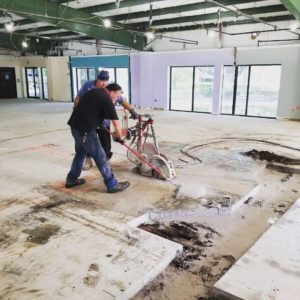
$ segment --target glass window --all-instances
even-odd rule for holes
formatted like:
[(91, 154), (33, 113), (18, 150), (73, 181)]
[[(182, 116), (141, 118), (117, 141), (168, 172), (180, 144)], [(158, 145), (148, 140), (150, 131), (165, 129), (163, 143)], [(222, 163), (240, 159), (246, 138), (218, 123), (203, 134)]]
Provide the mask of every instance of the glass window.
[(38, 68), (34, 67), (32, 68), (25, 68), (26, 72), (27, 91), (27, 96), (30, 98), (39, 98), (39, 91), (40, 93), (39, 86), (39, 79)]
[(33, 75), (34, 71), (32, 68), (27, 68), (26, 71), (27, 80), (28, 90), (28, 97), (33, 97), (37, 96), (35, 94), (35, 88), (34, 79)]
[(170, 98), (171, 104), (170, 106), (171, 110), (177, 110), (192, 111), (192, 105), (193, 83), (193, 67), (171, 67), (171, 85)]
[(39, 78), (38, 69), (39, 68), (34, 68), (34, 81), (35, 89), (36, 97), (39, 98), (40, 94)]
[(96, 80), (96, 69), (94, 68), (88, 68), (89, 81)]
[(195, 67), (195, 72), (194, 95), (194, 111), (201, 112), (212, 112), (213, 90), (214, 71), (214, 67)]
[(281, 66), (251, 66), (251, 71), (250, 84), (248, 106), (248, 115), (254, 116), (273, 117), (277, 117), (278, 96), (279, 92), (281, 71)]
[(78, 92), (87, 80), (88, 82), (88, 73), (86, 68), (83, 69), (77, 68), (77, 80)]
[(43, 91), (43, 97), (44, 99), (48, 99), (48, 81), (47, 72), (47, 68), (42, 68), (42, 75)]
[(224, 114), (232, 114), (233, 103), (234, 83), (235, 71), (235, 67), (233, 66), (224, 66), (223, 71), (223, 81), (222, 94), (222, 98), (221, 113)]
[(129, 83), (128, 72), (128, 68), (117, 68), (116, 71), (116, 83), (118, 83), (122, 88), (124, 97), (129, 101)]
[(239, 66), (238, 69), (237, 91), (236, 94), (235, 115), (246, 115), (247, 92), (248, 83), (249, 67), (250, 66)]
[[(276, 117), (277, 114), (278, 98), (280, 83), (281, 66), (263, 65), (265, 66), (251, 65), (245, 66), (228, 66), (224, 67), (223, 77), (222, 100), (222, 106), (221, 113), (226, 114), (267, 117)], [(237, 67), (237, 78), (235, 78), (235, 70)], [(234, 92), (236, 89), (235, 102), (234, 99)]]

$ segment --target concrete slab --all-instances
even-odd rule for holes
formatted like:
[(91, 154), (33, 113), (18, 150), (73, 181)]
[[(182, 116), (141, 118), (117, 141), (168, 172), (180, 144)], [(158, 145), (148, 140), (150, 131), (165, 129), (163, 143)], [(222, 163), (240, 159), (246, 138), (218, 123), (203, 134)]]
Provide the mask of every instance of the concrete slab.
[(268, 299), (284, 300), (291, 299), (299, 299), (300, 275), (300, 198), (293, 205), (231, 268), (214, 286), (214, 294), (223, 296), (227, 299), (243, 299), (247, 300)]
[(128, 299), (135, 295), (142, 287), (163, 271), (166, 267), (182, 249), (181, 245), (151, 234), (139, 229), (126, 225), (130, 218), (114, 212), (101, 210), (91, 212), (84, 209), (68, 207), (68, 205), (63, 205), (44, 195), (32, 195), (23, 200), (32, 205), (29, 209), (9, 210), (2, 210), (0, 214), (2, 226), (0, 233), (0, 278), (1, 299), (100, 299), (104, 300), (117, 299)]
[[(65, 189), (63, 180), (50, 185), (53, 188), (78, 197), (83, 198), (91, 203), (96, 203), (98, 208), (115, 211), (123, 214), (130, 215), (137, 218), (145, 214), (153, 215), (151, 219), (177, 219), (182, 216), (189, 217), (208, 215), (219, 215), (231, 213), (233, 208), (235, 209), (239, 207), (247, 197), (253, 196), (258, 190), (258, 182), (254, 174), (260, 169), (254, 161), (246, 157), (241, 156), (236, 159), (237, 156), (236, 152), (226, 153), (228, 159), (227, 166), (225, 162), (221, 164), (224, 153), (223, 149), (207, 152), (201, 150), (198, 154), (204, 162), (196, 167), (191, 165), (177, 169), (177, 178), (170, 182), (165, 182), (157, 179), (145, 177), (135, 174), (130, 170), (134, 167), (130, 162), (123, 159), (116, 159), (112, 161), (112, 168), (119, 178), (127, 178), (132, 182), (131, 189), (135, 192), (130, 194), (129, 198), (127, 192), (119, 194), (109, 197), (104, 195), (99, 198), (99, 194), (104, 192), (105, 188), (99, 180), (99, 172), (95, 167), (89, 171), (81, 174), (87, 179), (87, 183), (79, 188), (73, 189)], [(173, 144), (169, 145), (163, 144), (160, 148), (162, 153), (167, 153), (169, 157), (176, 164), (181, 162), (177, 159), (180, 155), (180, 144)], [(221, 209), (217, 208), (213, 208), (209, 209), (203, 204), (203, 200), (220, 204)], [(223, 204), (228, 197), (230, 205), (224, 207)]]
[[(167, 210), (189, 210), (200, 206), (202, 198), (222, 201), (224, 195), (230, 195), (233, 203), (240, 199), (260, 183), (261, 189), (248, 205), (243, 205), (233, 214), (220, 217), (202, 216), (196, 218), (195, 222), (204, 222), (222, 234), (223, 238), (215, 238), (213, 247), (205, 249), (207, 256), (201, 263), (208, 266), (214, 264), (216, 257), (229, 254), (237, 258), (241, 256), (265, 230), (268, 226), (267, 219), (278, 215), (277, 211), (289, 207), (300, 194), (298, 177), (294, 176), (282, 184), (281, 180), (283, 176), (279, 174), (270, 177), (270, 171), (261, 171), (265, 166), (240, 155), (239, 151), (248, 151), (254, 147), (263, 150), (271, 150), (269, 145), (262, 145), (242, 139), (230, 144), (226, 137), (258, 138), (265, 141), (276, 141), (288, 146), (299, 148), (300, 124), (296, 122), (198, 114), (180, 112), (158, 111), (153, 112), (156, 125), (156, 130), (163, 152), (172, 159), (177, 169), (178, 178), (172, 184), (135, 175), (131, 171), (131, 164), (127, 161), (125, 148), (114, 142), (112, 164), (114, 173), (118, 179), (130, 179), (132, 188), (122, 193), (114, 195), (107, 194), (97, 169), (82, 174), (87, 180), (87, 184), (68, 191), (63, 189), (63, 183), (70, 166), (74, 150), (73, 139), (66, 123), (72, 110), (72, 103), (57, 103), (35, 100), (0, 100), (0, 225), (1, 230), (0, 251), (4, 253), (1, 259), (0, 269), (5, 273), (9, 273), (9, 285), (0, 290), (0, 297), (9, 295), (10, 299), (24, 298), (37, 299), (42, 297), (34, 290), (21, 294), (21, 290), (12, 291), (14, 282), (25, 291), (31, 290), (31, 280), (23, 284), (22, 273), (31, 276), (30, 269), (39, 270), (53, 264), (52, 260), (58, 260), (60, 268), (51, 267), (55, 278), (62, 279), (66, 282), (55, 290), (59, 296), (70, 288), (71, 284), (64, 275), (64, 264), (67, 264), (66, 270), (68, 275), (71, 263), (79, 240), (78, 255), (82, 260), (82, 268), (78, 263), (74, 264), (80, 275), (71, 278), (85, 286), (82, 282), (94, 284), (97, 280), (97, 266), (92, 262), (99, 257), (93, 246), (95, 236), (107, 241), (111, 238), (114, 246), (119, 249), (119, 230), (122, 234), (129, 223), (129, 231), (149, 216), (149, 211), (160, 212)], [(193, 274), (186, 272), (174, 271), (171, 265), (164, 273), (166, 277), (164, 294), (158, 289), (151, 289), (151, 299), (193, 299), (204, 295), (213, 283), (202, 282), (197, 272)], [(199, 156), (204, 164), (184, 163), (179, 160), (181, 147), (185, 142), (193, 146), (201, 145), (192, 152)], [(38, 231), (51, 234), (48, 242), (35, 247), (27, 241), (30, 234)], [(96, 218), (95, 222), (104, 225), (110, 223), (112, 228), (108, 231), (98, 233), (100, 227), (92, 228), (91, 215)], [(63, 244), (65, 236), (74, 248), (52, 248), (56, 240)], [(273, 148), (276, 153), (281, 151), (283, 155), (297, 156), (298, 152), (283, 148)], [(47, 282), (43, 281), (43, 293), (52, 287), (52, 279), (47, 278)], [(43, 210), (33, 210), (32, 205), (44, 205)], [(31, 259), (25, 251), (36, 251), (36, 255)], [(35, 277), (44, 276), (42, 272), (31, 278), (32, 282), (40, 282)], [(67, 236), (74, 231), (74, 244)], [(63, 251), (71, 252), (73, 255), (70, 259)], [(106, 222), (105, 211), (109, 211), (107, 218), (114, 220)], [(100, 278), (94, 290), (98, 293)], [(57, 226), (64, 225), (66, 221), (66, 233), (63, 226), (57, 230)], [(103, 245), (96, 239), (95, 246)], [(150, 259), (151, 255), (147, 252), (145, 257)], [(39, 259), (36, 267), (34, 257)], [(47, 258), (49, 249), (51, 261)], [(23, 251), (26, 258), (22, 261)], [(107, 238), (109, 232), (115, 232)], [(138, 250), (133, 246), (134, 254)], [(152, 259), (157, 262), (155, 254)], [(16, 268), (9, 269), (10, 264)], [(143, 296), (137, 299), (148, 299)], [(48, 187), (54, 183), (53, 189)], [(80, 214), (76, 218), (72, 214)], [(204, 146), (213, 143), (213, 146)], [(21, 252), (20, 257), (15, 255)], [(6, 248), (14, 250), (9, 252)], [(124, 241), (120, 245), (126, 245)], [(61, 254), (64, 260), (60, 260)]]

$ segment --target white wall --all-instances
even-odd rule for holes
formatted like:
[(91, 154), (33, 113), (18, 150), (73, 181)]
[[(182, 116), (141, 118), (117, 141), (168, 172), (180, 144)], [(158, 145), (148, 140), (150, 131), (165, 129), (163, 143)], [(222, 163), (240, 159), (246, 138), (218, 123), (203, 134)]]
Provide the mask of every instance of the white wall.
[[(213, 113), (217, 115), (220, 111), (221, 97), (221, 82), (223, 65), (231, 65), (234, 63), (233, 48), (228, 48), (224, 49), (214, 49), (208, 50), (141, 53), (131, 54), (131, 81), (132, 103), (141, 107), (169, 109), (169, 66), (190, 66), (215, 65), (215, 77), (213, 91)], [(282, 69), (278, 105), (278, 118), (300, 118), (300, 112), (292, 112), (291, 109), (297, 105), (300, 105), (300, 46), (277, 46), (279, 47), (249, 48), (238, 48), (237, 53), (237, 64), (282, 64)]]
[(11, 67), (15, 68), (16, 75), (17, 89), (17, 97), (22, 98), (26, 97), (26, 86), (25, 67), (37, 67), (39, 68), (46, 67), (48, 72), (48, 86), (49, 100), (58, 101), (71, 101), (71, 95), (70, 78), (68, 64), (68, 57), (53, 57), (31, 56), (26, 56), (20, 57), (8, 55), (0, 55), (0, 67)]
[[(161, 39), (156, 39), (148, 45), (153, 48), (155, 52), (168, 51), (180, 51), (219, 48), (218, 33), (213, 36), (208, 35), (206, 30), (198, 29), (199, 30), (172, 32), (166, 32), (161, 34), (165, 37)], [(258, 40), (272, 40), (297, 39), (298, 36), (286, 31), (274, 31), (272, 32), (261, 32), (257, 38), (253, 40), (250, 33), (243, 35), (233, 35), (223, 34), (223, 42), (221, 48), (244, 47), (256, 47), (258, 43)], [(89, 40), (91, 41), (73, 42), (64, 43), (63, 47), (66, 47), (72, 50), (64, 51), (64, 55), (72, 56), (79, 55), (96, 55), (97, 51), (96, 47), (95, 40)], [(223, 31), (229, 33), (253, 32), (274, 29), (268, 25), (257, 23), (259, 24), (250, 24), (224, 27)], [(136, 53), (136, 50), (118, 50), (103, 48), (101, 48), (102, 54), (121, 54)], [(198, 45), (194, 45), (186, 44), (185, 46), (181, 43), (170, 42), (170, 38), (178, 38), (190, 40), (198, 42)], [(282, 21), (280, 22), (272, 22), (272, 24), (276, 25), (280, 28), (289, 28), (294, 21)], [(272, 43), (272, 45), (291, 44), (297, 43), (297, 41), (293, 42), (280, 42)], [(103, 43), (110, 44), (115, 44), (108, 41), (103, 41)], [(267, 45), (270, 43), (266, 43), (263, 45)]]
[(49, 96), (49, 100), (58, 101), (71, 101), (71, 87), (70, 72), (68, 63), (70, 58), (66, 57), (47, 57), (48, 80)]
[(215, 78), (213, 92), (213, 113), (217, 114), (220, 110), (220, 94), (221, 90), (220, 81), (222, 70), (222, 65), (229, 65), (233, 64), (233, 49), (227, 48), (229, 49), (214, 49), (208, 50), (186, 51), (161, 52), (149, 53), (140, 53), (131, 55), (131, 81), (132, 103), (138, 106), (152, 108), (159, 108), (168, 109), (169, 105), (169, 71), (171, 66), (193, 66), (210, 65), (215, 66)]
[(237, 52), (237, 64), (282, 64), (278, 106), (278, 111), (277, 116), (280, 118), (300, 118), (300, 111), (293, 112), (292, 108), (300, 104), (300, 45), (293, 46), (267, 47), (261, 48), (239, 48)]
[[(219, 48), (218, 33), (214, 36), (208, 35), (206, 30), (200, 29), (198, 30), (175, 32), (168, 32), (161, 34), (164, 36), (174, 38), (186, 39), (198, 42), (198, 45), (192, 45), (186, 44), (185, 49), (183, 44), (170, 42), (170, 38), (157, 39), (149, 45), (154, 48), (154, 51), (165, 51), (188, 50), (204, 49)], [(256, 47), (258, 43), (258, 40), (262, 40), (297, 39), (297, 36), (287, 31), (268, 32), (260, 33), (257, 38), (253, 40), (250, 33), (242, 35), (231, 35), (223, 34), (223, 39), (222, 48), (239, 47)], [(252, 24), (250, 25), (228, 26), (223, 29), (224, 32), (232, 33), (253, 32), (273, 29), (272, 27), (262, 24)], [(289, 28), (291, 22), (273, 22), (271, 23), (282, 28)], [(272, 43), (272, 45), (279, 45), (285, 43), (299, 43), (299, 40), (294, 42), (280, 42)]]

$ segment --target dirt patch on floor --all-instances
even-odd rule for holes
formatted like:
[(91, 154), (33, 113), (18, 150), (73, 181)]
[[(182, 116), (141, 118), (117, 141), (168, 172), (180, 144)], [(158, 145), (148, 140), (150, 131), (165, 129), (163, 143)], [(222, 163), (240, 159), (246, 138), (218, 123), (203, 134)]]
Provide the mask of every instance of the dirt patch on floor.
[(187, 223), (182, 221), (182, 222), (159, 223), (147, 224), (142, 224), (140, 228), (147, 231), (183, 245), (183, 253), (179, 256), (174, 259), (172, 263), (176, 268), (180, 268), (186, 270), (190, 268), (194, 260), (201, 260), (201, 257), (207, 257), (203, 253), (206, 247), (211, 247), (215, 235), (220, 236), (218, 232), (212, 228), (206, 225), (199, 223)]
[(46, 244), (49, 240), (51, 236), (55, 235), (59, 231), (60, 227), (56, 225), (50, 224), (43, 224), (41, 225), (36, 227), (32, 229), (25, 229), (21, 232), (28, 234), (27, 241), (28, 242), (35, 244), (41, 245)]
[(99, 265), (95, 263), (94, 263), (90, 265), (87, 273), (83, 280), (84, 285), (91, 288), (95, 288), (97, 285), (99, 281), (99, 275), (100, 277), (99, 270)]
[(81, 202), (68, 195), (60, 193), (53, 192), (52, 194), (48, 195), (49, 200), (46, 202), (32, 206), (31, 208), (33, 213), (36, 212), (38, 212), (44, 209), (52, 209), (60, 206), (66, 204), (73, 203), (75, 202), (76, 204)]
[[(183, 253), (175, 258), (171, 263), (171, 267), (175, 269), (175, 272), (184, 273), (188, 276), (192, 276), (197, 279), (198, 284), (205, 286), (211, 287), (231, 266), (235, 262), (235, 258), (231, 254), (219, 256), (208, 256), (206, 250), (214, 246), (214, 240), (222, 238), (222, 235), (217, 230), (206, 224), (195, 222), (191, 223), (183, 222), (172, 222), (168, 223), (160, 223), (144, 224), (140, 225), (140, 228), (147, 231), (183, 245)], [(139, 295), (143, 294), (142, 297), (149, 297), (152, 299), (150, 294), (164, 289), (165, 285), (162, 277), (162, 280), (157, 280), (145, 288)]]
[(272, 152), (266, 151), (259, 151), (255, 149), (251, 149), (253, 150), (246, 152), (242, 152), (243, 155), (251, 157), (254, 159), (259, 160), (266, 161), (270, 163), (280, 163), (286, 165), (300, 165), (300, 161), (299, 159), (295, 159), (284, 156), (278, 155)]
[[(281, 165), (273, 164), (274, 163), (269, 163), (266, 165), (266, 169), (272, 170), (275, 171), (282, 173), (288, 174), (288, 179), (294, 174), (300, 174), (300, 169), (298, 168), (293, 168)], [(288, 180), (286, 180), (285, 180), (281, 182), (284, 182)]]

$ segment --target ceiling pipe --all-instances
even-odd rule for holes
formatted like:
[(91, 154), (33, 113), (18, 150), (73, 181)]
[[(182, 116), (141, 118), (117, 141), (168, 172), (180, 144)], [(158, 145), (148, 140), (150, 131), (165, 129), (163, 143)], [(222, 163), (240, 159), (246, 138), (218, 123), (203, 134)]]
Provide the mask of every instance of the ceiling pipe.
[(259, 47), (261, 43), (265, 43), (278, 42), (284, 42), (289, 41), (287, 42), (294, 41), (298, 41), (299, 43), (300, 39), (283, 39), (281, 40), (258, 40), (257, 48), (258, 47)]
[[(215, 5), (223, 8), (229, 11), (230, 11), (234, 12), (238, 14), (238, 16), (243, 16), (253, 20), (257, 22), (259, 22), (272, 27), (275, 29), (273, 30), (282, 29), (281, 27), (273, 24), (269, 22), (263, 20), (257, 17), (252, 16), (242, 12), (240, 10), (236, 10), (229, 8), (225, 5), (222, 4), (217, 1), (211, 0), (206, 0), (209, 2), (215, 4)], [(296, 35), (300, 36), (300, 33), (294, 31), (289, 29), (288, 31)]]
[[(286, 31), (289, 29), (287, 28), (282, 28), (284, 29), (280, 29), (274, 30), (275, 29), (265, 30), (258, 30), (243, 32), (232, 33), (226, 32), (223, 31), (222, 33), (229, 35), (235, 36), (233, 35), (239, 35), (250, 34), (254, 32), (258, 33), (273, 32), (282, 31)], [(300, 27), (298, 28), (296, 29), (300, 29)], [(300, 39), (300, 36), (299, 37)]]

